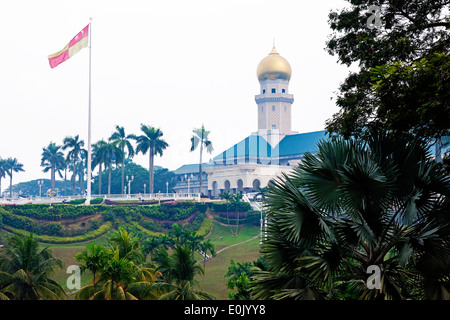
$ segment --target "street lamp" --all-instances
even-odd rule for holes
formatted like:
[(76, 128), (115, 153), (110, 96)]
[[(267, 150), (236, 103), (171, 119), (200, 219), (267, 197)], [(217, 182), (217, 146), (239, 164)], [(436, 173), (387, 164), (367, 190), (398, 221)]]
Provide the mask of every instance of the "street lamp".
[(146, 184), (144, 182), (144, 195), (145, 197), (146, 188)]
[(41, 189), (43, 185), (43, 180), (38, 180), (39, 192), (39, 197), (41, 197)]
[(187, 174), (185, 174), (185, 179), (187, 179), (188, 183), (188, 195), (189, 197), (190, 189), (190, 182), (193, 177), (193, 174), (190, 174), (190, 176), (187, 176)]
[(134, 180), (134, 178), (133, 174), (129, 180), (129, 176), (127, 174), (126, 178), (128, 185), (128, 193), (131, 198), (131, 190), (130, 185), (133, 180)]
[(166, 196), (168, 196), (168, 188), (169, 182), (166, 182)]

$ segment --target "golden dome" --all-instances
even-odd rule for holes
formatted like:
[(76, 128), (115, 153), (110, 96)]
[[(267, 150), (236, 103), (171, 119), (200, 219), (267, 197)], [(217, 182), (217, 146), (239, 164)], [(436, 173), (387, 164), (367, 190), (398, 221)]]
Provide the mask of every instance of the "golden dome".
[(257, 68), (257, 76), (259, 81), (270, 80), (278, 80), (276, 79), (290, 80), (292, 71), (289, 63), (286, 59), (279, 55), (279, 54), (276, 50), (274, 45), (272, 50), (269, 55), (262, 59)]

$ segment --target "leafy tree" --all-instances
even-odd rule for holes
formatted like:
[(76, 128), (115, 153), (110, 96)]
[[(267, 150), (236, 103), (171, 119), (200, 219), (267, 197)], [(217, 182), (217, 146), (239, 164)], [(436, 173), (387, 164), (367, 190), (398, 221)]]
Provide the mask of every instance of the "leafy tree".
[(147, 125), (141, 124), (141, 130), (144, 134), (139, 136), (135, 137), (137, 144), (136, 149), (136, 153), (142, 152), (142, 154), (146, 154), (148, 151), (149, 157), (149, 193), (154, 193), (154, 156), (157, 155), (163, 156), (163, 152), (169, 145), (162, 139), (163, 133), (161, 130)]
[(6, 169), (6, 173), (9, 175), (10, 179), (10, 197), (12, 197), (12, 186), (13, 172), (22, 172), (24, 171), (23, 166), (23, 164), (18, 162), (19, 161), (15, 158), (10, 158), (6, 159), (4, 164)]
[[(316, 154), (306, 153), (301, 164), (289, 174), (284, 174), (271, 185), (266, 196), (268, 216), (268, 235), (261, 248), (262, 254), (269, 266), (269, 270), (256, 275), (255, 299), (331, 299), (355, 296), (359, 299), (450, 299), (450, 246), (449, 212), (450, 180), (439, 164), (431, 160), (425, 141), (418, 138), (413, 140), (391, 134), (371, 134), (367, 141), (336, 139), (319, 143)], [(380, 268), (380, 289), (368, 289), (368, 267), (373, 265)]]
[(200, 150), (199, 174), (199, 183), (200, 193), (202, 193), (202, 158), (203, 148), (205, 148), (208, 153), (211, 153), (213, 150), (212, 142), (209, 139), (209, 134), (210, 132), (206, 130), (203, 124), (202, 124), (201, 128), (195, 128), (193, 131), (193, 135), (191, 138), (191, 147), (190, 152), (194, 151), (198, 146)]
[(15, 235), (9, 239), (5, 246), (0, 254), (0, 300), (4, 299), (19, 300), (37, 300), (41, 299), (54, 300), (67, 299), (62, 287), (56, 282), (49, 278), (57, 269), (62, 268), (63, 264), (61, 260), (54, 258), (49, 249), (45, 248), (39, 251), (39, 243), (34, 239), (32, 234), (27, 236)]
[(238, 291), (235, 293), (230, 291), (228, 295), (231, 300), (251, 300), (251, 293), (250, 289), (251, 287), (250, 282), (251, 282), (250, 278), (253, 274), (251, 262), (247, 261), (240, 263), (236, 262), (235, 260), (231, 260), (230, 265), (225, 276), (229, 278), (227, 282), (227, 288), (232, 290), (236, 289)]
[(125, 163), (124, 165), (125, 157), (125, 147), (128, 152), (128, 158), (132, 158), (134, 155), (134, 149), (131, 143), (132, 139), (136, 140), (136, 136), (132, 134), (126, 136), (124, 127), (116, 126), (115, 128), (116, 130), (109, 139), (109, 141), (114, 143), (121, 151), (122, 155), (121, 156), (122, 161), (121, 168), (121, 186), (122, 194), (124, 191), (124, 171)]
[[(347, 8), (330, 12), (329, 17), (329, 25), (333, 32), (327, 42), (327, 51), (332, 55), (336, 55), (340, 63), (348, 66), (358, 63), (359, 71), (351, 72), (339, 88), (336, 104), (341, 109), (326, 124), (328, 132), (340, 133), (346, 137), (368, 134), (372, 128), (412, 133), (430, 139), (438, 138), (449, 134), (450, 112), (450, 83), (447, 78), (450, 71), (449, 55), (450, 41), (450, 19), (447, 0), (437, 0), (433, 1), (423, 0), (414, 1), (398, 0), (381, 1), (365, 0), (359, 1), (349, 0), (351, 5)], [(368, 10), (370, 5), (377, 5), (381, 19), (379, 28), (369, 28), (368, 23), (375, 11)]]
[(55, 142), (51, 142), (47, 147), (43, 148), (42, 156), (41, 161), (41, 166), (44, 167), (43, 171), (47, 173), (50, 169), (51, 175), (51, 191), (54, 192), (55, 186), (55, 174), (58, 173), (61, 178), (62, 176), (60, 170), (65, 167), (65, 161), (63, 152), (60, 152), (61, 146), (57, 146)]

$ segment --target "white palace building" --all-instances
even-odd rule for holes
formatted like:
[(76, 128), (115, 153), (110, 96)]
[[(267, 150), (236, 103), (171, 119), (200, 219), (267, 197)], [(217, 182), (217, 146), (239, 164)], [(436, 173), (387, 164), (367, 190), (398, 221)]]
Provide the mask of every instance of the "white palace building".
[[(319, 140), (325, 138), (325, 131), (319, 131), (300, 134), (291, 130), (291, 111), (294, 98), (289, 92), (289, 83), (292, 73), (290, 63), (278, 53), (274, 46), (269, 55), (262, 59), (257, 68), (257, 77), (260, 84), (260, 92), (255, 96), (258, 124), (258, 130), (213, 158), (210, 162), (202, 164), (203, 172), (202, 177), (203, 181), (201, 193), (206, 196), (215, 197), (224, 192), (239, 193), (258, 192), (258, 188), (267, 186), (271, 180), (283, 172), (290, 171), (294, 165), (301, 161), (304, 153), (313, 151)], [(182, 166), (174, 171), (178, 179), (178, 183), (174, 190), (178, 193), (199, 193), (199, 164), (191, 164)]]

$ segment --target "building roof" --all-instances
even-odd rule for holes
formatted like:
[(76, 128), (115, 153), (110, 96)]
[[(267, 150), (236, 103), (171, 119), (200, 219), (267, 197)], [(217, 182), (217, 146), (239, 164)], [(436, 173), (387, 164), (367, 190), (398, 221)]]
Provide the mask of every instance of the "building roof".
[[(187, 164), (185, 165), (184, 165), (175, 170), (174, 171), (175, 174), (180, 175), (178, 174), (183, 174), (198, 173), (199, 171), (199, 164)], [(202, 172), (206, 167), (213, 166), (213, 164), (211, 163), (202, 163)]]
[(302, 155), (306, 152), (314, 152), (317, 145), (319, 141), (326, 138), (326, 131), (317, 131), (299, 134), (287, 135), (284, 139), (283, 138), (275, 149), (275, 154), (278, 153), (280, 157), (290, 157), (295, 156)]
[(287, 135), (273, 149), (270, 144), (263, 136), (255, 135), (251, 135), (242, 140), (217, 156), (213, 159), (216, 164), (233, 164), (254, 162), (258, 162), (259, 160), (271, 158), (300, 158), (306, 151), (313, 152), (315, 147), (320, 140), (325, 138), (325, 131), (317, 131), (315, 132), (303, 133), (299, 134)]

